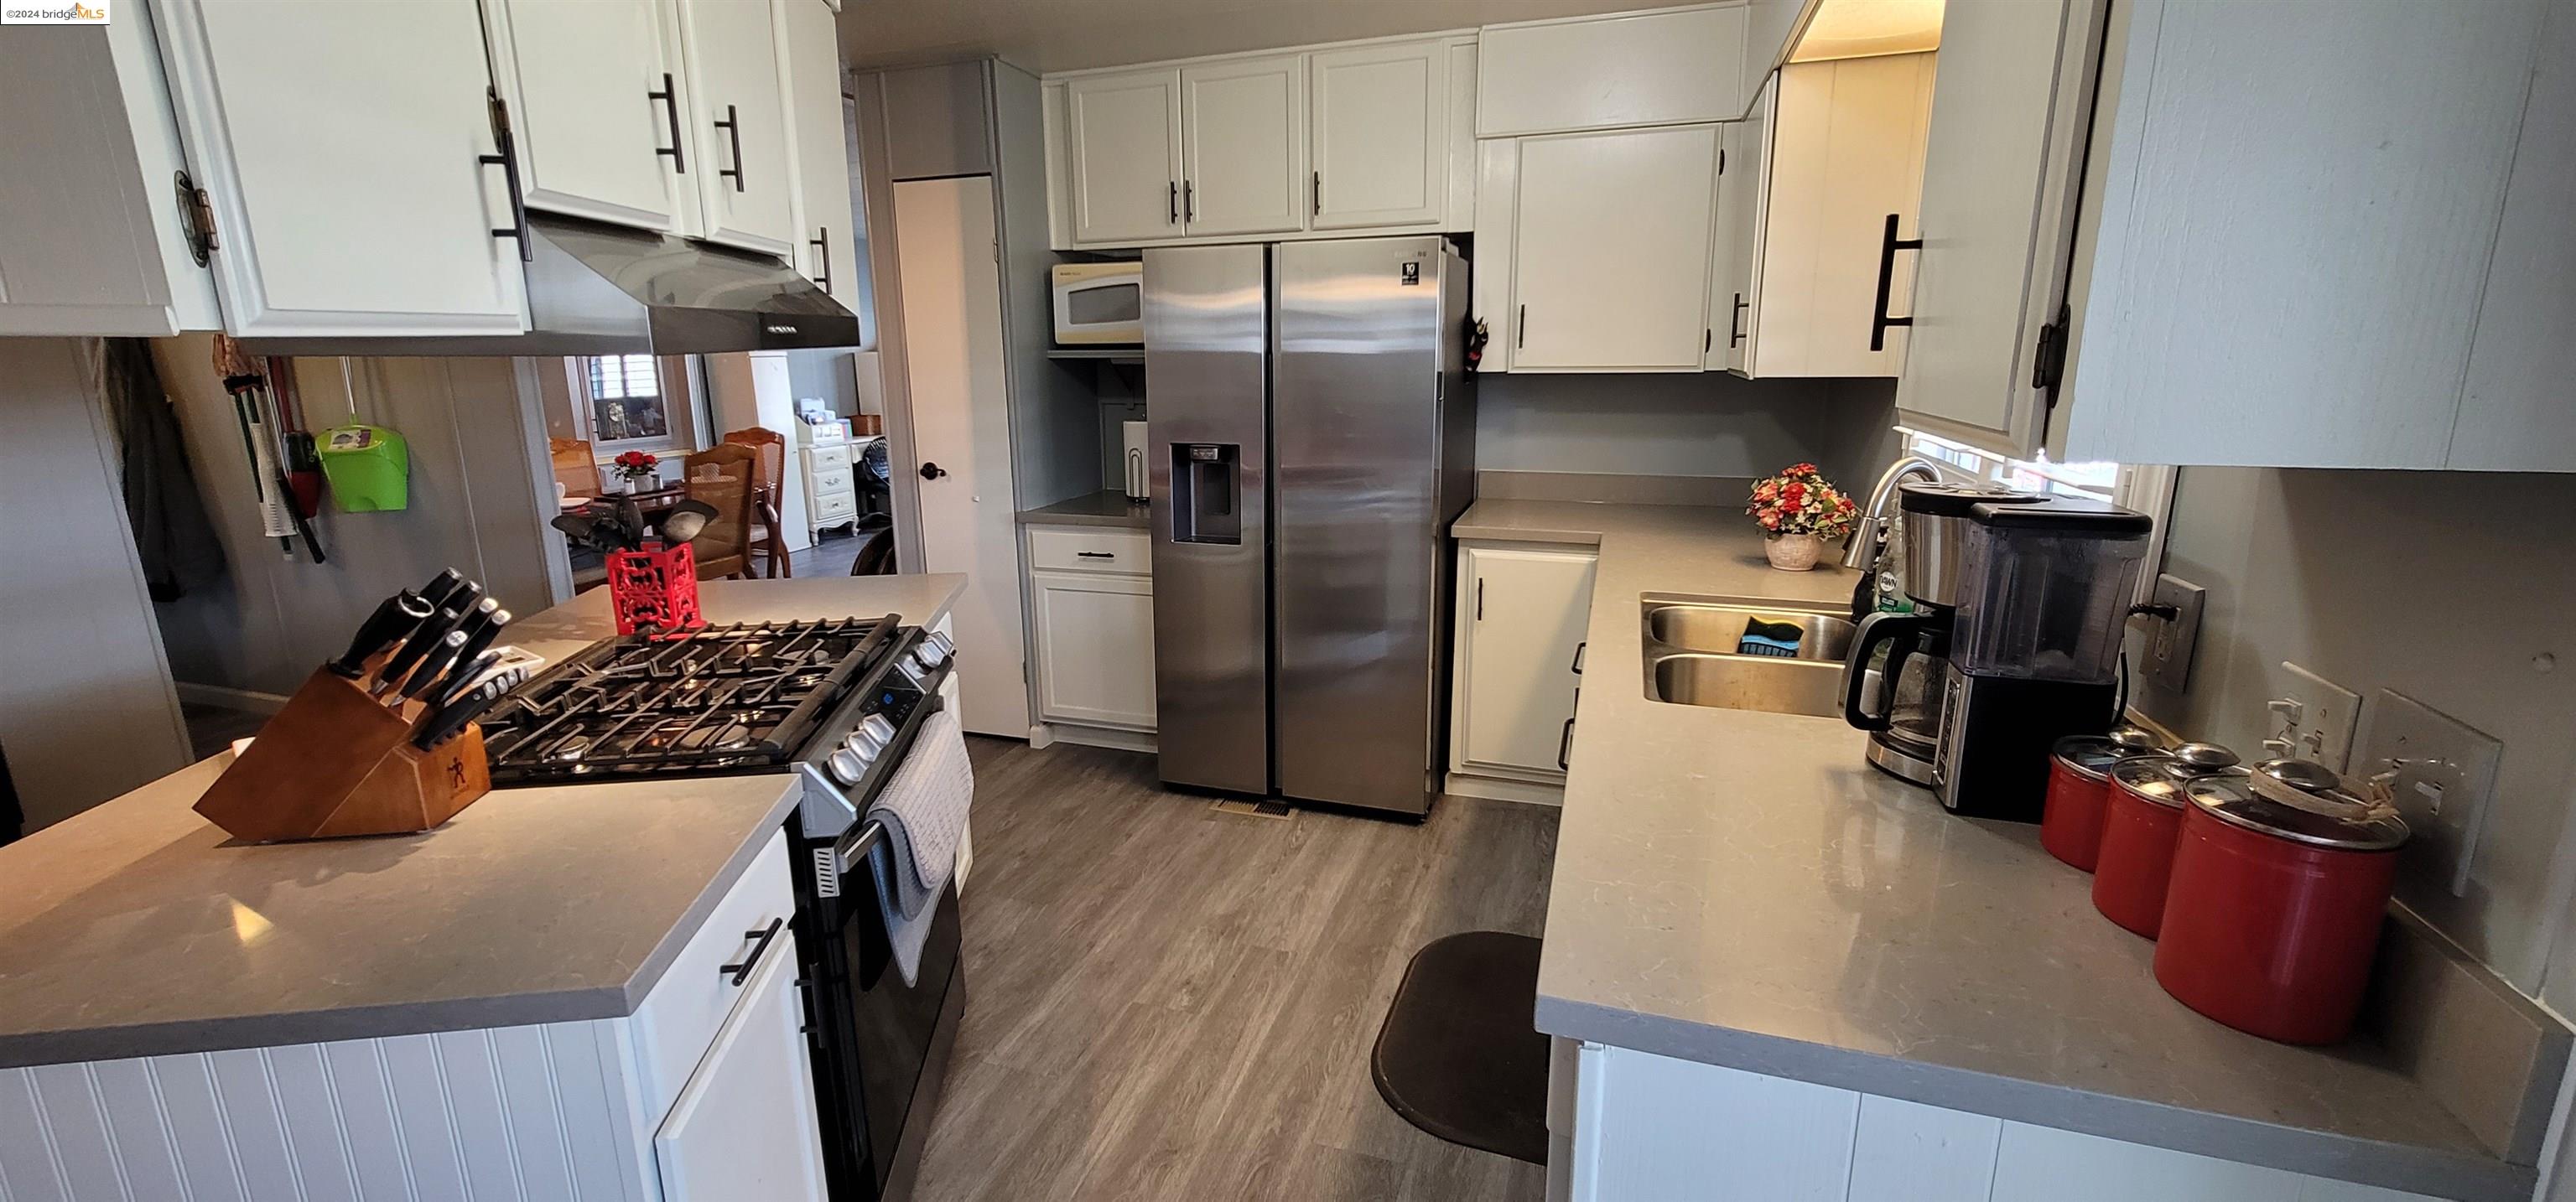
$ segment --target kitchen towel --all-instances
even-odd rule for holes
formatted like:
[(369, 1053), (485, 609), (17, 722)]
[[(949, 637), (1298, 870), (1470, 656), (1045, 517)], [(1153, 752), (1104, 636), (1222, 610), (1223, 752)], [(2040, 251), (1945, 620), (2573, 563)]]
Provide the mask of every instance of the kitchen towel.
[(869, 857), (896, 964), (907, 987), (917, 984), (919, 964), (940, 897), (954, 871), (973, 792), (972, 767), (956, 716), (944, 707), (926, 717), (909, 750), (865, 816), (884, 825), (884, 852)]

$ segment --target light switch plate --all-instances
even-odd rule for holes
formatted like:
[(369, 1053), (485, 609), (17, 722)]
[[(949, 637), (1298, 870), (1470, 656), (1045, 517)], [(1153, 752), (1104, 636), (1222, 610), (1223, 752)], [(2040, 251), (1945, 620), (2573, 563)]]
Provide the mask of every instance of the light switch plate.
[(2394, 800), (2411, 831), (2410, 843), (2400, 859), (2400, 897), (2421, 898), (2439, 891), (2465, 897), (2474, 853), (2491, 796), (2503, 748), (2501, 742), (2399, 692), (2383, 689), (2375, 697), (2372, 720), (2354, 775), (2369, 776), (2394, 770)]
[(2167, 573), (2158, 575), (2151, 599), (2154, 604), (2174, 606), (2178, 615), (2170, 621), (2147, 616), (2139, 622), (2143, 638), (2141, 670), (2146, 677), (2167, 692), (2180, 693), (2187, 689), (2196, 639), (2206, 599), (2206, 589)]
[(2292, 703), (2288, 713), (2276, 702), (2271, 720), (2275, 738), (2287, 743), (2286, 751), (2266, 740), (2266, 749), (2283, 755), (2316, 761), (2339, 772), (2348, 771), (2361, 704), (2361, 696), (2293, 662), (2283, 661), (2280, 666), (2288, 676), (2287, 689), (2280, 699)]

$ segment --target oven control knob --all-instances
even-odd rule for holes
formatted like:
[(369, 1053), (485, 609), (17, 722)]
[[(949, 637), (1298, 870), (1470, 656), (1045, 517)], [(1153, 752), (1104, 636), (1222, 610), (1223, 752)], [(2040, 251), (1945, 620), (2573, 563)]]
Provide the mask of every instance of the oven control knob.
[(863, 741), (870, 748), (869, 755), (873, 758), (891, 744), (896, 732), (896, 727), (888, 717), (881, 713), (867, 715), (853, 733), (853, 739)]
[(833, 752), (826, 761), (828, 770), (833, 779), (846, 788), (856, 787), (865, 774), (868, 767), (868, 761), (849, 748), (845, 747)]
[(943, 634), (935, 631), (927, 634), (914, 653), (914, 661), (925, 671), (935, 670), (952, 656), (954, 649), (953, 641)]

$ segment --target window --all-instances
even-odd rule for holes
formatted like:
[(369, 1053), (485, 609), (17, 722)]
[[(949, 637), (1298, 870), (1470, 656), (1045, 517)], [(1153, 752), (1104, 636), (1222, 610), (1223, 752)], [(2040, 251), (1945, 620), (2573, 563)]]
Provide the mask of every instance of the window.
[(2142, 600), (2150, 597), (2163, 555), (2167, 524), (2177, 472), (2173, 467), (2091, 463), (2061, 464), (2042, 457), (2035, 461), (2014, 460), (1924, 432), (1897, 427), (1908, 451), (1940, 465), (1945, 477), (1998, 485), (2022, 491), (2091, 498), (2117, 504), (2149, 515), (2155, 524), (2137, 594)]
[(693, 388), (694, 377), (685, 358), (636, 354), (566, 359), (575, 427), (603, 460), (623, 451), (684, 452), (696, 447), (697, 411)]

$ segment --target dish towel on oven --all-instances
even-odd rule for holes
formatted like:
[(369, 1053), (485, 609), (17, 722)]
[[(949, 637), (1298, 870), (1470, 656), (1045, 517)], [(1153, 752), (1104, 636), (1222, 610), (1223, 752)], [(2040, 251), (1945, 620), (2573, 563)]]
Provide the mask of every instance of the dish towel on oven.
[(972, 768), (954, 712), (943, 708), (928, 715), (896, 771), (864, 816), (884, 825), (886, 854), (869, 858), (894, 955), (906, 986), (916, 985), (921, 957), (940, 897), (954, 871), (973, 792)]

